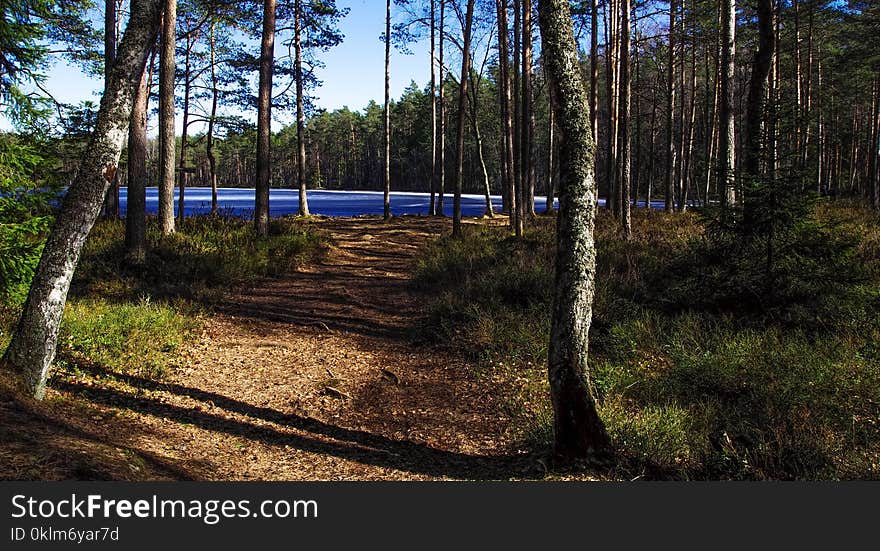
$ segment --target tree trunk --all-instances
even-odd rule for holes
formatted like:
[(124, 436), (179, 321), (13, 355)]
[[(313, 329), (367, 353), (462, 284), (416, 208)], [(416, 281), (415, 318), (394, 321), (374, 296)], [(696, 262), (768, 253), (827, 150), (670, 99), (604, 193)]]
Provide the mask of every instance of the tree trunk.
[[(591, 0), (591, 30), (590, 53), (590, 89), (589, 93), (590, 109), (591, 134), (594, 140), (598, 140), (598, 97), (599, 75), (598, 19), (599, 15), (598, 0)], [(597, 168), (595, 165), (593, 168), (594, 174)], [(598, 185), (597, 187), (597, 199), (598, 197)]]
[(616, 215), (618, 211), (617, 167), (618, 153), (617, 145), (618, 141), (618, 103), (617, 84), (618, 80), (617, 61), (618, 41), (619, 35), (617, 31), (618, 21), (617, 0), (608, 0), (605, 11), (605, 23), (606, 45), (605, 55), (606, 63), (606, 97), (608, 116), (608, 129), (606, 133), (606, 152), (605, 175), (607, 192), (606, 197), (606, 208)]
[(880, 74), (875, 79), (875, 87), (871, 122), (869, 159), (868, 178), (869, 204), (875, 209), (880, 209), (880, 181), (878, 181), (878, 158), (880, 155)]
[(439, 131), (440, 138), (439, 151), (439, 187), (437, 201), (437, 216), (444, 217), (444, 203), (446, 172), (446, 118), (445, 95), (445, 67), (444, 63), (445, 45), (445, 12), (447, 0), (440, 0), (439, 41)]
[(310, 216), (310, 212), (307, 193), (306, 172), (305, 120), (304, 107), (304, 89), (302, 63), (302, 7), (301, 0), (296, 0), (295, 7), (295, 74), (297, 98), (297, 185), (299, 192), (299, 216)]
[(691, 175), (692, 171), (696, 117), (696, 101), (697, 81), (696, 58), (696, 41), (693, 40), (691, 54), (691, 76), (689, 89), (690, 93), (689, 108), (687, 121), (687, 133), (686, 146), (683, 146), (681, 177), (681, 191), (680, 209), (683, 213), (688, 209), (689, 192), (692, 181)]
[(206, 138), (206, 155), (209, 165), (210, 180), (212, 191), (212, 200), (211, 213), (216, 215), (218, 211), (218, 179), (216, 167), (216, 160), (213, 149), (214, 129), (217, 114), (219, 95), (218, 81), (216, 67), (215, 23), (212, 21), (210, 28), (210, 34), (209, 38), (210, 44), (211, 84), (212, 102)]
[(799, 0), (792, 0), (792, 7), (794, 15), (794, 53), (795, 61), (794, 65), (795, 71), (795, 100), (796, 102), (794, 116), (795, 151), (796, 169), (801, 169), (800, 161), (803, 144), (802, 118), (803, 108), (802, 63), (801, 48), (801, 33)]
[(635, 151), (632, 161), (633, 166), (631, 171), (632, 177), (632, 196), (630, 202), (633, 205), (637, 206), (640, 191), (642, 167), (642, 133), (642, 108), (641, 95), (640, 51), (640, 38), (637, 24), (632, 26), (634, 26), (634, 50), (633, 54), (634, 70), (634, 84), (633, 84), (635, 99), (635, 121), (636, 125), (634, 137), (635, 141)]
[(522, 144), (522, 171), (524, 182), (525, 201), (522, 209), (524, 217), (534, 218), (535, 214), (535, 206), (534, 202), (536, 177), (534, 137), (535, 131), (535, 117), (533, 105), (533, 51), (532, 28), (532, 0), (523, 0), (522, 41), (523, 54), (522, 59), (522, 129), (523, 133)]
[(676, 42), (676, 24), (677, 4), (676, 0), (670, 0), (669, 28), (668, 81), (667, 111), (666, 118), (667, 155), (665, 189), (665, 210), (670, 213), (674, 208), (674, 196), (676, 160), (676, 153), (675, 134), (674, 130), (676, 117), (675, 117), (677, 105), (676, 98), (675, 67), (676, 57), (675, 52), (677, 47)]
[(765, 112), (768, 81), (775, 45), (775, 36), (773, 26), (773, 0), (758, 0), (758, 16), (759, 46), (754, 59), (752, 73), (749, 85), (748, 104), (746, 115), (746, 142), (744, 163), (743, 168), (748, 178), (753, 179), (761, 176), (760, 163), (760, 158), (763, 147), (762, 130)]
[(175, 179), (175, 114), (174, 97), (176, 64), (175, 59), (176, 33), (176, 0), (166, 0), (162, 28), (160, 59), (159, 108), (160, 177), (159, 186), (159, 219), (162, 235), (168, 235), (175, 232), (174, 203)]
[(431, 87), (432, 119), (432, 159), (430, 192), (429, 215), (436, 215), (436, 197), (438, 169), (437, 168), (438, 157), (437, 146), (438, 139), (437, 132), (438, 127), (437, 122), (437, 91), (436, 68), (436, 0), (430, 0), (430, 39), (431, 43), (430, 48), (431, 67), (430, 71)]
[(390, 107), (390, 59), (391, 37), (391, 0), (386, 0), (386, 20), (385, 43), (385, 98), (384, 121), (384, 219), (389, 221), (391, 217), (390, 198), (390, 178), (391, 130)]
[[(716, 159), (719, 130), (718, 126), (719, 122), (720, 82), (721, 61), (723, 44), (722, 35), (723, 18), (725, 17), (723, 3), (720, 3), (718, 13), (718, 37), (715, 52), (716, 53), (714, 71), (710, 66), (710, 56), (708, 47), (704, 51), (704, 55), (706, 86), (706, 111), (707, 115), (706, 126), (706, 168), (703, 183), (703, 205), (708, 207), (710, 200), (710, 193), (713, 174), (718, 175), (716, 171)], [(716, 182), (717, 189), (721, 194), (721, 189)], [(712, 92), (710, 96), (710, 84)]]
[(523, 117), (521, 65), (522, 11), (522, 0), (513, 0), (514, 21), (513, 28), (514, 43), (513, 48), (513, 87), (512, 91), (513, 105), (513, 144), (515, 202), (516, 206), (514, 213), (514, 232), (517, 237), (522, 237), (524, 230), (524, 222), (523, 218), (525, 197), (523, 190), (523, 168), (524, 164), (522, 155), (523, 135)]
[(274, 65), (274, 53), (276, 0), (265, 0), (259, 69), (258, 116), (256, 168), (256, 194), (254, 218), (256, 234), (263, 237), (268, 236), (269, 204), (271, 173), (271, 114), (272, 84)]
[(625, 239), (630, 240), (632, 232), (630, 199), (631, 185), (631, 140), (629, 116), (631, 89), (630, 63), (631, 33), (630, 15), (631, 11), (631, 0), (620, 0), (620, 23), (619, 30), (621, 43), (619, 50), (620, 79), (619, 120), (619, 147), (620, 179), (617, 186), (619, 190), (619, 211), (621, 219), (622, 232)]
[[(655, 134), (657, 114), (657, 96), (658, 82), (655, 82), (652, 90), (652, 99), (651, 104), (652, 108), (650, 128), (650, 134), (649, 161), (645, 203), (645, 207), (649, 209), (653, 208), (651, 203), (653, 194), (656, 161), (655, 156), (656, 143)], [(656, 77), (659, 79), (659, 75)]]
[(549, 102), (548, 111), (548, 144), (547, 167), (547, 181), (546, 190), (545, 215), (551, 215), (555, 213), (555, 173), (557, 158), (555, 149), (557, 145), (555, 125), (556, 127), (555, 112), (556, 108), (554, 94), (548, 78), (548, 98)]
[(482, 135), (480, 129), (478, 117), (479, 109), (479, 103), (480, 83), (482, 79), (482, 70), (480, 76), (474, 75), (473, 64), (472, 59), (470, 71), (472, 84), (471, 87), (471, 105), (470, 111), (472, 127), (476, 144), (479, 162), (484, 185), (484, 194), (486, 207), (485, 214), (488, 218), (493, 218), (495, 213), (492, 202), (490, 180), (484, 154)]
[(722, 208), (726, 209), (736, 204), (735, 158), (735, 147), (736, 141), (734, 111), (734, 86), (736, 67), (735, 62), (736, 40), (736, 0), (722, 0), (722, 31), (720, 111), (719, 183), (723, 188), (721, 195)]
[[(105, 22), (104, 45), (105, 92), (106, 92), (116, 55), (117, 29), (117, 11), (116, 0), (105, 0)], [(118, 175), (112, 184), (105, 201), (105, 211), (107, 218), (116, 219), (120, 216), (119, 186)]]
[(186, 38), (185, 60), (184, 65), (184, 91), (182, 131), (180, 152), (178, 184), (178, 224), (182, 227), (185, 216), (185, 191), (188, 184), (188, 173), (186, 164), (188, 149), (188, 133), (190, 109), (191, 75), (191, 52), (193, 39), (191, 33), (187, 33)]
[(510, 62), (508, 35), (509, 30), (507, 13), (508, 9), (507, 0), (496, 0), (498, 27), (499, 69), (499, 89), (502, 124), (502, 133), (504, 161), (504, 176), (510, 227), (515, 230), (517, 204), (514, 171), (515, 164), (514, 159), (513, 110), (511, 93)]
[(102, 99), (95, 128), (89, 140), (78, 174), (68, 190), (42, 253), (19, 323), (4, 357), (4, 363), (18, 373), (26, 390), (37, 399), (44, 398), (47, 373), (55, 355), (59, 328), (70, 284), (85, 241), (98, 216), (107, 191), (117, 172), (119, 158), (128, 129), (135, 95), (140, 83), (148, 55), (158, 30), (162, 0), (133, 0), (128, 27), (123, 37), (105, 94)]
[[(147, 117), (151, 76), (145, 69), (133, 100), (128, 139), (128, 172), (126, 222), (126, 251), (129, 261), (138, 266), (145, 261), (147, 245), (146, 238), (146, 189), (148, 180), (147, 169)], [(152, 58), (148, 64), (152, 66)]]
[(454, 198), (453, 237), (463, 238), (462, 225), (461, 200), (463, 182), (464, 143), (466, 124), (466, 115), (468, 86), (470, 67), (470, 54), (472, 26), (475, 0), (468, 0), (463, 32), (463, 48), (461, 73), (459, 86), (456, 167)]
[(588, 99), (580, 73), (577, 49), (573, 34), (569, 3), (565, 0), (539, 0), (539, 19), (546, 62), (559, 107), (559, 127), (562, 143), (560, 159), (561, 172), (559, 185), (560, 203), (557, 225), (557, 248), (548, 371), (555, 421), (555, 453), (564, 460), (584, 458), (610, 449), (610, 441), (597, 411), (595, 398), (592, 394), (588, 361), (589, 329), (591, 325), (596, 255), (594, 239), (595, 211), (594, 145), (588, 112)]

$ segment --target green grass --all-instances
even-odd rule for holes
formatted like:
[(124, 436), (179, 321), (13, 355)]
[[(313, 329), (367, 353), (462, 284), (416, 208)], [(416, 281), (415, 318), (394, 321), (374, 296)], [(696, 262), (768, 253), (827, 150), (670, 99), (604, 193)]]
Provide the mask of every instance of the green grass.
[[(833, 226), (842, 238), (855, 238), (855, 252), (863, 278), (834, 286), (833, 301), (807, 297), (778, 304), (769, 316), (766, 311), (687, 307), (669, 297), (686, 289), (682, 282), (699, 269), (692, 251), (704, 245), (705, 227), (698, 216), (635, 212), (633, 241), (619, 239), (614, 224), (603, 211), (597, 227), (598, 263), (590, 358), (601, 413), (617, 450), (613, 476), (698, 479), (823, 479), (880, 478), (880, 241), (880, 226), (875, 215), (855, 208), (820, 205), (815, 219)], [(554, 238), (552, 221), (540, 220), (524, 242), (518, 243), (503, 229), (480, 229), (460, 242), (440, 238), (428, 246), (418, 264), (417, 284), (431, 294), (423, 332), (476, 360), (482, 369), (500, 370), (508, 384), (504, 390), (508, 407), (514, 412), (524, 446), (545, 450), (552, 441), (552, 419), (545, 373)], [(712, 295), (712, 288), (698, 291)]]
[(178, 361), (178, 351), (200, 325), (200, 319), (187, 306), (151, 302), (147, 300), (131, 303), (113, 303), (105, 300), (92, 298), (74, 301), (66, 308), (59, 340), (59, 359), (74, 363), (84, 360), (96, 364), (113, 371), (151, 379), (161, 379)]
[[(91, 232), (75, 275), (59, 335), (57, 367), (71, 372), (91, 364), (111, 371), (158, 380), (179, 363), (180, 349), (201, 326), (201, 317), (229, 286), (260, 278), (278, 276), (322, 255), (328, 247), (328, 238), (307, 222), (290, 219), (271, 220), (269, 237), (260, 239), (254, 236), (252, 223), (235, 218), (204, 217), (186, 219), (175, 235), (162, 238), (153, 222), (148, 227), (149, 252), (143, 264), (134, 265), (125, 258), (124, 223), (120, 221), (99, 221)], [(6, 348), (20, 309), (20, 304), (0, 303), (0, 351)]]

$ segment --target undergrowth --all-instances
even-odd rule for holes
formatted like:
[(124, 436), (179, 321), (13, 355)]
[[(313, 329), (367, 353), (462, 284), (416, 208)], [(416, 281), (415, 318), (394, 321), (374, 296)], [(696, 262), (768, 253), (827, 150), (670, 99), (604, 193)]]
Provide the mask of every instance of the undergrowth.
[(124, 222), (104, 221), (95, 226), (84, 249), (72, 290), (76, 296), (99, 295), (108, 299), (137, 300), (144, 296), (155, 298), (182, 298), (210, 302), (221, 294), (225, 286), (262, 277), (272, 277), (285, 273), (323, 253), (328, 246), (328, 238), (307, 223), (293, 219), (274, 219), (270, 220), (269, 237), (255, 238), (252, 222), (234, 217), (207, 216), (185, 219), (177, 232), (169, 236), (161, 236), (157, 224), (148, 225), (148, 241), (150, 245), (145, 261), (137, 265), (126, 260), (124, 245)]
[[(750, 291), (746, 272), (727, 287), (693, 275), (711, 272), (712, 226), (695, 214), (676, 215), (634, 211), (634, 239), (620, 239), (614, 221), (602, 211), (597, 227), (598, 260), (590, 361), (601, 414), (618, 452), (612, 476), (687, 479), (880, 479), (880, 228), (876, 215), (860, 209), (819, 204), (808, 220), (828, 238), (799, 239), (796, 235), (774, 274), (777, 300), (763, 308), (736, 294)], [(503, 228), (474, 230), (462, 242), (441, 237), (427, 246), (417, 266), (417, 285), (431, 295), (422, 333), (435, 342), (462, 351), (484, 369), (500, 370), (508, 383), (506, 404), (514, 412), (523, 445), (544, 450), (552, 443), (552, 420), (545, 369), (553, 270), (554, 228), (551, 220), (538, 220), (525, 240), (517, 243)], [(834, 256), (826, 260), (842, 272), (805, 280), (818, 255)]]
[[(74, 278), (59, 337), (56, 367), (74, 373), (80, 365), (93, 364), (116, 372), (154, 379), (162, 378), (178, 361), (180, 348), (201, 325), (201, 316), (221, 295), (228, 286), (263, 277), (273, 277), (289, 271), (323, 253), (328, 245), (328, 238), (305, 222), (289, 219), (271, 220), (269, 237), (260, 239), (254, 236), (252, 223), (232, 217), (187, 218), (175, 234), (163, 238), (154, 222), (148, 226), (148, 253), (144, 263), (134, 264), (126, 258), (124, 244), (124, 223), (120, 221), (99, 221), (90, 234)], [(0, 300), (0, 350), (6, 349), (24, 296), (17, 300)]]

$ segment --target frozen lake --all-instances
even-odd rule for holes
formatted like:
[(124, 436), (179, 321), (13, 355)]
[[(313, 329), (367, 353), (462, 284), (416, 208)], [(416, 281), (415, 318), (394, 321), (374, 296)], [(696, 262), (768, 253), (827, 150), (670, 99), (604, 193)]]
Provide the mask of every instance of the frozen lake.
[[(364, 215), (383, 215), (383, 193), (368, 191), (335, 191), (315, 190), (308, 192), (310, 210), (312, 214), (336, 217), (350, 217)], [(253, 213), (255, 194), (254, 189), (220, 188), (218, 192), (218, 202), (221, 213), (250, 218)], [(391, 207), (393, 215), (428, 215), (430, 195), (426, 193), (402, 192), (391, 192)], [(297, 214), (299, 208), (298, 191), (290, 189), (272, 189), (270, 195), (270, 215), (274, 217)], [(185, 214), (189, 216), (209, 214), (211, 210), (211, 188), (192, 187), (185, 190)], [(462, 216), (475, 217), (482, 216), (485, 211), (485, 200), (483, 195), (462, 195)], [(158, 213), (158, 191), (156, 187), (147, 189), (147, 213), (154, 214)], [(452, 216), (453, 195), (447, 194), (444, 200), (444, 214)], [(120, 205), (123, 215), (126, 207), (127, 188), (120, 189)], [(536, 197), (536, 211), (544, 211), (545, 197)], [(493, 196), (493, 202), (496, 213), (501, 211), (501, 196)], [(662, 202), (651, 206), (662, 209)], [(178, 204), (176, 190), (175, 195), (175, 212)]]

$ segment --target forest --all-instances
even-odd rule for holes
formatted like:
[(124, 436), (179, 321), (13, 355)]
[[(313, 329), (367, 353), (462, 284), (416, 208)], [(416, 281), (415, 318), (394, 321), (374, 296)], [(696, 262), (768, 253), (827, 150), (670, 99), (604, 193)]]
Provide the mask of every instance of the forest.
[[(8, 0), (0, 33), (0, 385), (0, 480), (856, 480), (880, 478), (880, 49), (880, 6), (867, 0), (389, 0), (361, 5), (343, 0), (244, 1), (206, 0)], [(386, 93), (364, 105), (321, 106), (326, 60), (368, 12), (382, 14), (383, 25), (371, 30), (385, 65), (372, 68)], [(74, 73), (102, 81), (101, 102), (62, 103), (46, 74), (62, 60)], [(423, 57), (400, 96), (392, 96), (392, 79), (402, 55)], [(352, 202), (355, 217), (330, 211), (324, 191)], [(479, 197), (481, 216), (465, 214), (465, 197)]]

